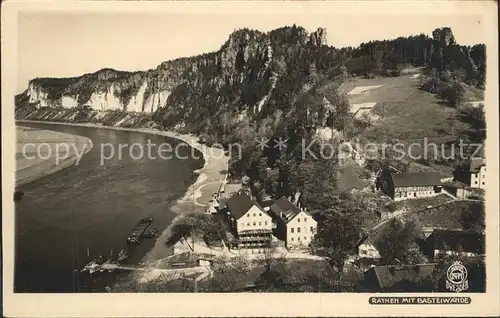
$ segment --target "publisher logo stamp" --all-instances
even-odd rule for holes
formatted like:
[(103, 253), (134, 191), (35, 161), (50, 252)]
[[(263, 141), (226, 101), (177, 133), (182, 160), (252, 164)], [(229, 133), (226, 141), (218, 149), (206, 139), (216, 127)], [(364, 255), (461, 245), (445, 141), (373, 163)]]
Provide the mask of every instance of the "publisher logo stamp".
[(467, 270), (463, 264), (459, 261), (455, 261), (447, 270), (447, 275), (446, 288), (451, 291), (460, 292), (468, 289), (468, 282), (467, 277), (468, 275)]

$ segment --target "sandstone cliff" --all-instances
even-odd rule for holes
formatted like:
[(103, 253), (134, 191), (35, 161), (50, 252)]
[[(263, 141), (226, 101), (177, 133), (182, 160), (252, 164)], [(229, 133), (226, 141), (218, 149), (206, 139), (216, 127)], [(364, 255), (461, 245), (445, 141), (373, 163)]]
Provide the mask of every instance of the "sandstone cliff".
[[(106, 69), (72, 78), (38, 78), (31, 80), (25, 92), (16, 98), (18, 118), (43, 118), (47, 120), (95, 121), (102, 117), (116, 116), (126, 118), (125, 114), (118, 116), (119, 111), (145, 114), (164, 126), (174, 127), (195, 126), (219, 114), (229, 112), (235, 118), (249, 117), (272, 113), (279, 102), (288, 103), (308, 84), (310, 71), (317, 72), (318, 67), (310, 68), (311, 63), (316, 65), (318, 61), (328, 61), (319, 67), (320, 71), (328, 68), (334, 64), (335, 48), (325, 46), (326, 31), (320, 28), (309, 35), (303, 28), (294, 26), (281, 28), (267, 33), (246, 29), (234, 31), (218, 51), (197, 56), (164, 62), (155, 69), (146, 71), (128, 72)], [(105, 115), (89, 115), (105, 111)], [(281, 105), (277, 108), (285, 108), (290, 105)], [(191, 127), (196, 131), (202, 127)], [(281, 90), (276, 93), (276, 87)]]

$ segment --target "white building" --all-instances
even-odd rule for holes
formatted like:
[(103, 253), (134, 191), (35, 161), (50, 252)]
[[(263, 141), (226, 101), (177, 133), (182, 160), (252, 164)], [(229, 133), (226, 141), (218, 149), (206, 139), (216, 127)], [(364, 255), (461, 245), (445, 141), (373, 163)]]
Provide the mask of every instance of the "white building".
[(252, 201), (246, 194), (234, 194), (225, 204), (227, 217), (232, 231), (236, 236), (236, 240), (232, 244), (240, 248), (260, 248), (266, 246), (270, 243), (273, 224), (271, 216), (262, 209), (257, 203)]
[(306, 211), (295, 205), (286, 198), (282, 197), (271, 205), (270, 211), (273, 215), (274, 221), (276, 224), (276, 236), (285, 241), (286, 247), (290, 249), (303, 248), (307, 248), (310, 244), (317, 230), (317, 221)]
[(486, 166), (485, 159), (483, 158), (473, 158), (471, 161), (470, 168), (469, 170), (471, 174), (471, 182), (470, 187), (475, 188), (480, 188), (484, 189), (486, 187), (485, 183), (486, 179)]

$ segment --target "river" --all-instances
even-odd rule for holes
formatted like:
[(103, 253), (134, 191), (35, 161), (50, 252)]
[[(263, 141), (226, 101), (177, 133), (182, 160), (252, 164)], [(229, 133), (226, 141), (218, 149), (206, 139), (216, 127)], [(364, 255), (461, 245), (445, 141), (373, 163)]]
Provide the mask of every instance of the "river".
[[(112, 144), (116, 150), (119, 145), (146, 144), (149, 138), (151, 144), (169, 143), (173, 149), (180, 141), (171, 138), (143, 133), (84, 127), (35, 123), (23, 123), (24, 126), (80, 135), (92, 140), (94, 147), (83, 157), (79, 163), (20, 187), (25, 194), (15, 205), (15, 292), (81, 292), (100, 291), (113, 280), (113, 275), (99, 275), (95, 278), (79, 271), (91, 258), (101, 254), (107, 257), (112, 252), (115, 258), (120, 250), (127, 247), (126, 235), (141, 218), (151, 216), (160, 232), (169, 225), (176, 215), (171, 209), (172, 204), (183, 195), (196, 178), (195, 170), (203, 166), (203, 159), (163, 159), (144, 156), (136, 160), (130, 156), (126, 147), (120, 160), (117, 155), (101, 164), (101, 144)], [(143, 242), (134, 249), (128, 263), (137, 264), (154, 244), (154, 238)], [(179, 157), (190, 156), (192, 150), (187, 147), (179, 147)], [(201, 158), (201, 152), (196, 155)]]

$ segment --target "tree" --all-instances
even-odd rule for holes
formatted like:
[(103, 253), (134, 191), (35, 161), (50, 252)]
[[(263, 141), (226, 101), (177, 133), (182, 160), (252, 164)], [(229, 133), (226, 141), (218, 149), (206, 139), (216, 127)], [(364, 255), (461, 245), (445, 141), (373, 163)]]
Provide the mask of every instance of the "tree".
[(415, 220), (410, 220), (405, 223), (398, 219), (392, 218), (387, 224), (375, 240), (375, 245), (379, 252), (382, 258), (381, 262), (385, 264), (397, 264), (399, 262), (406, 264), (422, 261), (421, 260), (422, 255), (414, 250), (409, 251), (410, 243), (415, 242), (416, 239), (420, 237), (421, 229), (421, 225)]
[[(236, 257), (229, 259), (225, 257), (218, 257), (213, 260), (211, 269), (212, 271), (212, 276), (205, 285), (205, 291), (216, 292), (234, 292), (239, 291), (246, 285), (244, 278), (250, 271), (250, 263), (245, 257)], [(199, 286), (201, 290), (203, 287)]]
[(465, 94), (465, 89), (462, 83), (455, 81), (454, 83), (443, 91), (443, 97), (449, 102), (456, 108), (463, 102)]
[(471, 203), (467, 206), (462, 207), (461, 215), (461, 219), (460, 219), (462, 226), (465, 230), (480, 233), (484, 233), (485, 229), (485, 210), (483, 202), (469, 202)]
[(338, 148), (335, 143), (319, 145), (318, 141), (313, 141), (310, 153), (304, 152), (305, 156), (298, 165), (290, 165), (290, 175), (289, 177), (290, 187), (293, 193), (298, 192), (302, 192), (301, 201), (304, 206), (308, 206), (310, 209), (328, 206), (328, 199), (338, 193), (337, 185), (338, 171), (338, 157), (336, 152)]
[(471, 178), (469, 169), (470, 167), (470, 161), (469, 159), (467, 160), (463, 160), (458, 163), (457, 164), (454, 169), (453, 174), (454, 180), (457, 181), (464, 183), (468, 185), (470, 184), (470, 178)]
[(338, 277), (340, 279), (344, 264), (347, 258), (354, 250), (362, 234), (362, 223), (360, 217), (364, 212), (365, 206), (358, 201), (347, 195), (346, 197), (339, 196), (332, 198), (326, 209), (321, 213), (322, 221), (318, 226), (318, 231), (314, 237), (312, 243), (313, 253), (325, 257), (331, 266), (336, 268)]

